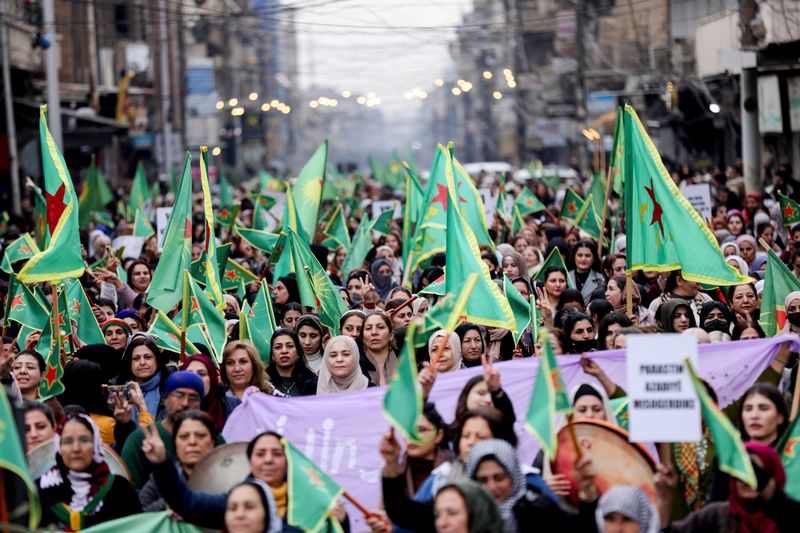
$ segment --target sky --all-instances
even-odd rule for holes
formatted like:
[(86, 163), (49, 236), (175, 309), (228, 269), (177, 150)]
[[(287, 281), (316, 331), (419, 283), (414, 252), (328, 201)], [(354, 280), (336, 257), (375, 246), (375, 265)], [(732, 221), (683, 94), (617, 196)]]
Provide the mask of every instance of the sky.
[[(455, 37), (455, 26), (461, 23), (463, 15), (471, 10), (471, 0), (290, 0), (282, 3), (298, 7), (296, 17), (300, 56), (300, 84), (305, 89), (316, 86), (334, 88), (338, 94), (347, 89), (356, 95), (372, 92), (381, 100), (381, 108), (389, 115), (408, 107), (404, 94), (417, 87), (429, 92), (434, 89), (434, 80), (443, 76), (451, 60), (448, 47)], [(317, 95), (312, 92), (309, 96), (337, 96), (331, 92)]]

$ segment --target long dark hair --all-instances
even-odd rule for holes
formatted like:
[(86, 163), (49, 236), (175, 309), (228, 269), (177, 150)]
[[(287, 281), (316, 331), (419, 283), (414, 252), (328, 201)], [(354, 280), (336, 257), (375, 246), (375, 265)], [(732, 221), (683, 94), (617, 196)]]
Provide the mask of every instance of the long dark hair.
[(744, 405), (748, 398), (757, 394), (766, 397), (776, 408), (777, 412), (783, 416), (783, 421), (777, 426), (777, 436), (779, 440), (786, 430), (790, 423), (788, 410), (784, 399), (781, 393), (773, 384), (767, 383), (756, 383), (745, 392), (742, 398), (738, 420), (742, 440), (746, 441), (751, 440), (745, 429), (743, 422)]
[(126, 383), (134, 379), (131, 368), (132, 364), (132, 353), (135, 348), (141, 346), (145, 346), (156, 356), (156, 373), (160, 372), (160, 381), (159, 388), (163, 391), (166, 380), (170, 376), (167, 368), (168, 358), (166, 353), (159, 349), (152, 337), (143, 333), (137, 333), (131, 336), (123, 354), (121, 360), (120, 374), (118, 380), (120, 384)]
[(60, 403), (65, 406), (72, 405), (80, 406), (88, 413), (109, 416), (113, 414), (108, 405), (102, 387), (102, 370), (99, 364), (89, 361), (77, 359), (65, 366), (62, 380), (65, 390), (59, 397)]
[(298, 356), (297, 361), (292, 369), (291, 378), (298, 382), (302, 381), (308, 377), (308, 373), (313, 373), (308, 369), (304, 353), (297, 335), (293, 330), (286, 328), (279, 328), (273, 332), (270, 342), (270, 361), (266, 371), (272, 381), (277, 382), (281, 377), (278, 372), (277, 365), (275, 364), (274, 349), (274, 343), (279, 336), (289, 336), (294, 344)]

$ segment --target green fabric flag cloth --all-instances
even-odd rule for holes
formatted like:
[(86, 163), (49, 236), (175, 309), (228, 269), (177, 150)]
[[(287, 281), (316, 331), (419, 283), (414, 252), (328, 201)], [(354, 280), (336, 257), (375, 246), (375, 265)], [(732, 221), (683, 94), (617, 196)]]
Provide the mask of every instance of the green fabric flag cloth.
[[(166, 314), (161, 311), (157, 311), (156, 317), (147, 333), (155, 337), (155, 343), (160, 349), (170, 351), (176, 353), (181, 353), (180, 344), (181, 330)], [(186, 355), (192, 355), (200, 353), (196, 346), (187, 338), (185, 346), (185, 351)]]
[(800, 417), (796, 417), (784, 434), (776, 446), (776, 450), (781, 454), (782, 461), (787, 477), (784, 489), (785, 493), (796, 500), (800, 498), (800, 478), (797, 474), (800, 469), (800, 421)]
[(798, 203), (779, 192), (777, 194), (779, 200), (783, 221), (785, 226), (793, 226), (800, 223), (800, 206)]
[(514, 205), (518, 208), (521, 215), (525, 216), (546, 210), (546, 207), (532, 191), (526, 187), (521, 190), (514, 203)]
[(716, 457), (720, 470), (742, 481), (751, 487), (756, 488), (756, 477), (748, 454), (741, 439), (741, 434), (724, 413), (719, 408), (709, 394), (688, 358), (685, 362), (699, 400), (703, 419), (711, 435), (715, 447)]
[(241, 205), (236, 205), (232, 207), (222, 207), (217, 214), (216, 220), (218, 225), (225, 228), (231, 228), (235, 223), (240, 210)]
[(248, 243), (252, 246), (268, 254), (272, 253), (280, 235), (256, 229), (252, 229), (237, 225), (235, 228), (237, 233)]
[(576, 226), (596, 240), (599, 240), (603, 233), (602, 222), (596, 209), (593, 200), (593, 196), (591, 193), (585, 201), (583, 206), (576, 217)]
[(292, 261), (295, 267), (298, 288), (302, 305), (311, 307), (317, 311), (321, 323), (334, 335), (338, 334), (340, 317), (347, 311), (347, 306), (331, 280), (309, 248), (296, 233), (289, 229), (289, 245)]
[(405, 200), (403, 208), (403, 230), (402, 257), (404, 266), (408, 259), (414, 233), (419, 221), (421, 206), (424, 200), (424, 191), (419, 178), (416, 173), (409, 164), (404, 162), (403, 164), (406, 172), (405, 191)]
[(605, 178), (601, 172), (595, 172), (587, 195), (587, 201), (591, 201), (597, 216), (599, 226), (606, 204), (605, 200), (606, 188), (606, 182)]
[(570, 188), (565, 189), (565, 194), (560, 211), (560, 219), (576, 220), (578, 214), (581, 210), (583, 208), (584, 202), (576, 192)]
[(219, 204), (221, 208), (228, 207), (232, 207), (234, 204), (234, 198), (233, 189), (228, 180), (225, 172), (220, 165), (218, 166), (219, 184)]
[(557, 267), (563, 270), (566, 278), (567, 286), (570, 288), (575, 288), (568, 273), (565, 263), (558, 247), (554, 246), (551, 251), (545, 259), (540, 270), (536, 274), (533, 279), (534, 282), (544, 282), (544, 274), (548, 267), (553, 266)]
[(516, 235), (527, 225), (518, 207), (515, 203), (512, 208), (512, 234)]
[(285, 439), (281, 439), (286, 454), (287, 469), (288, 503), (286, 515), (286, 520), (289, 525), (297, 527), (305, 531), (315, 532), (320, 530), (329, 517), (330, 512), (337, 503), (344, 490), (324, 472)]
[(445, 295), (446, 287), (446, 276), (442, 275), (427, 286), (423, 289), (419, 291), (419, 294), (433, 294), (441, 296)]
[(372, 223), (371, 230), (382, 234), (383, 235), (388, 235), (391, 230), (391, 224), (396, 206), (394, 203), (390, 208), (380, 213)]
[(139, 212), (145, 205), (151, 201), (150, 190), (148, 186), (148, 182), (143, 162), (139, 161), (137, 165), (133, 181), (129, 198), (129, 209), (138, 216)]
[(405, 340), (396, 370), (389, 384), (383, 400), (383, 413), (389, 421), (402, 435), (407, 444), (410, 443), (421, 444), (427, 441), (426, 437), (417, 431), (422, 417), (423, 403), (423, 397), (421, 388), (418, 383), (418, 378), (416, 354), (416, 337), (420, 322), (416, 319), (408, 325), (405, 336)]
[(39, 385), (39, 401), (43, 401), (57, 396), (63, 393), (65, 389), (62, 380), (64, 370), (62, 362), (63, 342), (64, 340), (62, 336), (60, 346), (56, 339), (54, 326), (57, 322), (59, 327), (63, 329), (65, 311), (60, 309), (57, 317), (53, 316), (55, 311), (51, 309), (48, 319), (43, 329), (36, 349), (45, 359), (46, 368)]
[(313, 242), (317, 226), (317, 221), (325, 178), (328, 148), (328, 141), (326, 138), (300, 171), (293, 188), (293, 194), (299, 226), (303, 230), (297, 232), (304, 237), (305, 242), (309, 243)]
[(156, 232), (148, 218), (141, 209), (135, 212), (133, 235), (135, 236), (144, 238), (146, 240), (155, 235)]
[(216, 240), (214, 230), (215, 226), (211, 190), (208, 175), (208, 146), (200, 146), (200, 178), (203, 195), (204, 219), (204, 247), (200, 259), (204, 267), (203, 282), (211, 297), (212, 301), (218, 309), (222, 309), (224, 305), (220, 277), (220, 269), (218, 264)]
[(222, 287), (224, 291), (237, 290), (242, 282), (248, 284), (254, 281), (258, 281), (259, 277), (231, 258), (228, 258), (226, 267), (223, 274)]
[(104, 210), (108, 204), (113, 201), (113, 194), (105, 178), (96, 165), (94, 153), (91, 158), (91, 163), (87, 171), (86, 178), (79, 199), (80, 229), (87, 229), (91, 220), (92, 212)]
[(185, 270), (184, 283), (189, 283), (183, 303), (184, 308), (183, 313), (185, 320), (183, 325), (187, 332), (191, 328), (197, 328), (201, 329), (208, 342), (208, 346), (215, 358), (217, 365), (222, 364), (222, 355), (227, 339), (226, 321), (223, 314), (214, 304), (193, 278)]
[(43, 306), (25, 284), (18, 282), (13, 276), (10, 278), (9, 293), (6, 303), (4, 324), (8, 326), (8, 321), (13, 321), (34, 330), (43, 330), (46, 326), (49, 319), (49, 308)]
[(512, 332), (515, 344), (518, 344), (525, 330), (531, 323), (531, 305), (529, 301), (525, 299), (509, 279), (504, 273), (503, 280), (503, 291), (514, 316), (515, 328)]
[(624, 148), (625, 144), (623, 122), (623, 109), (618, 107), (615, 120), (614, 135), (609, 164), (610, 168), (613, 185), (612, 185), (614, 192), (622, 198), (624, 198)]
[(528, 410), (524, 426), (539, 442), (547, 459), (554, 460), (557, 450), (557, 436), (556, 415), (561, 414), (568, 414), (573, 410), (554, 355), (548, 331), (543, 330), (540, 335), (541, 342), (543, 347)]
[(507, 226), (511, 224), (511, 214), (508, 202), (508, 197), (506, 193), (506, 185), (505, 180), (502, 176), (498, 176), (497, 180), (498, 182), (498, 193), (496, 205), (496, 212), (499, 217)]
[(625, 144), (625, 201), (627, 248), (627, 272), (634, 270), (646, 270), (663, 272), (681, 269), (681, 276), (687, 280), (710, 285), (727, 286), (752, 282), (749, 277), (744, 276), (725, 261), (715, 238), (705, 223), (680, 192), (664, 166), (657, 151), (632, 107), (626, 105), (624, 114)]
[(184, 271), (191, 267), (192, 223), (192, 189), (191, 156), (187, 151), (184, 161), (178, 191), (163, 239), (162, 246), (163, 252), (153, 274), (151, 283), (147, 293), (147, 303), (156, 309), (169, 313), (181, 299), (184, 291)]
[(373, 223), (365, 213), (353, 237), (350, 248), (342, 264), (341, 271), (342, 275), (346, 276), (354, 270), (362, 269), (365, 258), (373, 246), (371, 233)]
[[(21, 439), (18, 432), (13, 411), (5, 391), (5, 387), (0, 387), (0, 468), (12, 473), (22, 479), (27, 489), (29, 506), (28, 519), (28, 527), (33, 530), (37, 529), (41, 516), (41, 508), (37, 489), (30, 476), (27, 462)], [(4, 482), (6, 487), (12, 487), (7, 478)]]
[(449, 179), (455, 180), (455, 188), (458, 192), (458, 207), (478, 246), (485, 245), (494, 250), (495, 246), (488, 233), (483, 202), (471, 179), (461, 165), (451, 155), (452, 142), (446, 147), (439, 145), (432, 164), (425, 197), (419, 212), (419, 221), (412, 242), (410, 253), (411, 257), (407, 260), (403, 283), (410, 286), (410, 276), (435, 254), (443, 252), (447, 246), (446, 241), (448, 186)]
[(276, 200), (272, 197), (264, 194), (260, 194), (253, 197), (254, 206), (252, 214), (252, 225), (255, 230), (265, 230), (268, 226), (268, 221), (270, 217), (269, 210), (276, 204)]
[(623, 397), (609, 400), (618, 426), (627, 431), (629, 430), (629, 397), (625, 396)]
[(276, 320), (270, 297), (270, 293), (266, 281), (262, 280), (252, 304), (246, 299), (243, 304), (240, 316), (240, 338), (252, 342), (256, 348), (265, 367), (269, 364), (270, 356), (270, 343), (273, 332), (277, 329)]
[(9, 274), (14, 272), (13, 263), (28, 259), (41, 251), (29, 233), (25, 233), (8, 246), (5, 251), (0, 266), (0, 270)]
[(480, 277), (466, 306), (466, 320), (477, 324), (515, 330), (514, 315), (506, 299), (489, 275), (488, 267), (481, 258), (481, 254), (475, 236), (458, 209), (456, 184), (453, 174), (453, 163), (451, 158), (447, 167), (447, 195), (445, 207), (446, 211), (446, 294), (458, 294), (471, 273), (480, 273)]
[(271, 173), (270, 173), (263, 170), (258, 173), (257, 177), (259, 182), (260, 191), (283, 192), (284, 186), (282, 182), (274, 177)]
[(453, 332), (458, 325), (465, 321), (465, 311), (467, 303), (480, 277), (478, 273), (471, 273), (460, 292), (456, 294), (444, 294), (437, 302), (422, 318), (422, 325), (417, 328), (417, 334), (414, 340), (417, 347), (426, 345), (431, 335), (438, 330)]
[(129, 531), (136, 531), (152, 533), (199, 533), (202, 531), (191, 524), (174, 518), (172, 513), (168, 511), (162, 511), (160, 512), (153, 512), (136, 514), (108, 521), (83, 530), (84, 532), (95, 533), (115, 533)]
[[(72, 278), (68, 278), (63, 281), (64, 291), (61, 295), (59, 305), (62, 309), (66, 309), (74, 327), (78, 328), (71, 332), (84, 344), (105, 344), (105, 338), (93, 312), (89, 301), (80, 282)], [(71, 329), (67, 323), (67, 332)]]
[(335, 206), (332, 215), (323, 230), (323, 234), (326, 238), (322, 241), (322, 245), (335, 250), (342, 246), (346, 251), (350, 249), (351, 243), (346, 220), (344, 213), (342, 204), (340, 203)]
[(46, 225), (50, 239), (47, 247), (29, 259), (18, 275), (18, 279), (24, 283), (50, 281), (72, 277), (80, 277), (84, 271), (84, 264), (80, 245), (79, 229), (78, 201), (71, 178), (61, 153), (47, 127), (46, 104), (40, 107), (39, 129), (42, 158), (42, 167), (44, 178), (44, 193), (47, 207), (46, 218)]
[(50, 239), (47, 222), (47, 205), (45, 197), (41, 189), (30, 181), (28, 183), (34, 194), (34, 235), (37, 244), (41, 250), (46, 247)]
[(800, 291), (800, 281), (793, 273), (773, 251), (769, 249), (763, 288), (761, 310), (759, 317), (759, 322), (765, 333), (769, 336), (773, 336), (782, 330), (786, 322), (787, 314), (784, 304), (785, 299), (792, 291)]

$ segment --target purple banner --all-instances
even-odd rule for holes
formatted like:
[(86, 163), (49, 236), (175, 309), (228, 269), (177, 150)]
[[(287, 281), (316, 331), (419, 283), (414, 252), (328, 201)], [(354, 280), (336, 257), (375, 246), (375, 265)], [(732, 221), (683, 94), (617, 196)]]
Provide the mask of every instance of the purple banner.
[[(247, 441), (263, 430), (275, 430), (282, 434), (368, 508), (377, 508), (381, 499), (380, 474), (382, 459), (378, 451), (379, 441), (389, 425), (382, 413), (382, 399), (386, 388), (378, 387), (356, 392), (288, 399), (258, 394), (249, 395), (229, 418), (223, 432), (226, 442)], [(699, 345), (699, 374), (713, 386), (723, 407), (740, 397), (767, 367), (784, 341), (792, 341), (794, 351), (800, 351), (800, 338), (795, 335), (782, 335), (775, 338)], [(495, 364), (502, 377), (502, 386), (514, 404), (520, 441), (518, 449), (521, 461), (529, 465), (539, 450), (538, 443), (522, 428), (538, 366), (537, 357)], [(446, 420), (452, 420), (457, 399), (466, 381), (483, 371), (478, 367), (438, 376), (430, 397)], [(590, 358), (597, 362), (614, 382), (626, 388), (625, 352), (621, 350), (590, 353)], [(586, 381), (596, 381), (581, 370), (579, 355), (569, 355), (556, 358), (568, 390)], [(365, 530), (360, 513), (351, 507), (349, 511), (355, 532)]]

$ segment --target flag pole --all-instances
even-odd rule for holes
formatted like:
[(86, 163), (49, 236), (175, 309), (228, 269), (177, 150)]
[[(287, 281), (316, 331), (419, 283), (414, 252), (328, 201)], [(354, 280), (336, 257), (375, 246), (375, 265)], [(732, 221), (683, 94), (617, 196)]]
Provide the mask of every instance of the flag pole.
[(188, 270), (184, 270), (184, 279), (183, 290), (182, 307), (181, 311), (182, 315), (181, 333), (180, 354), (179, 360), (181, 364), (184, 362), (186, 351), (186, 332), (188, 320), (188, 315), (189, 307), (187, 306), (188, 298)]
[(58, 322), (59, 313), (58, 306), (58, 284), (51, 283), (51, 295), (53, 312), (54, 338), (55, 336), (56, 347), (59, 353), (59, 357), (62, 367), (67, 365), (65, 355), (62, 350), (61, 335), (61, 331)]
[(626, 272), (626, 312), (629, 318), (633, 317), (633, 296), (632, 285), (633, 281), (631, 272)]
[(387, 315), (392, 316), (401, 310), (406, 307), (419, 298), (419, 295), (412, 295), (412, 297), (404, 301), (402, 304), (386, 313)]
[[(602, 256), (603, 240), (605, 233), (605, 228), (607, 220), (607, 216), (609, 211), (609, 202), (612, 183), (611, 176), (611, 167), (609, 166), (606, 173), (606, 181), (607, 179), (605, 194), (605, 201), (603, 207), (602, 221), (600, 230), (601, 230), (600, 238), (598, 240), (598, 261)], [(609, 243), (610, 247), (611, 243)]]
[(448, 344), (449, 339), (444, 338), (444, 342), (441, 343), (433, 357), (432, 357), (430, 362), (431, 366), (431, 374), (434, 375), (436, 374), (436, 367), (441, 356), (445, 348)]
[(7, 293), (6, 298), (3, 321), (2, 324), (2, 337), (6, 337), (7, 329), (9, 324), (9, 320), (8, 318), (10, 311), (11, 302), (16, 289), (15, 285), (16, 281), (16, 277), (12, 275), (9, 282), (9, 289)]
[(65, 296), (65, 301), (67, 305), (65, 312), (66, 320), (69, 325), (69, 331), (67, 334), (67, 338), (71, 351), (68, 355), (72, 357), (76, 350), (74, 338), (74, 332), (71, 318), (69, 314), (69, 303), (66, 296), (66, 288), (63, 284), (63, 279), (61, 283)]
[(343, 491), (342, 496), (348, 500), (352, 504), (368, 519), (376, 515), (367, 509), (351, 495), (347, 491)]
[(571, 413), (567, 415), (567, 426), (570, 437), (571, 442), (575, 450), (576, 456), (576, 462), (582, 459), (583, 455), (578, 442), (574, 427), (573, 420), (573, 416)]

